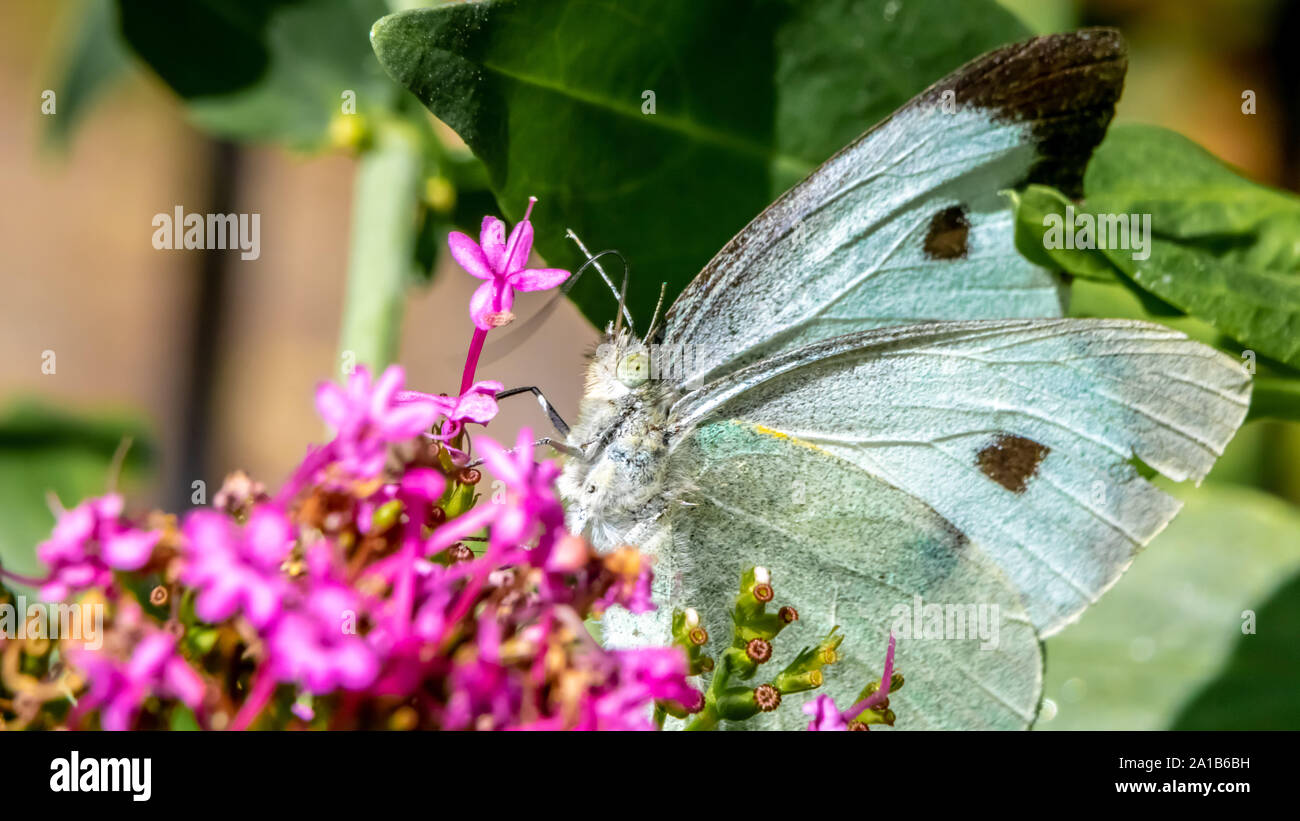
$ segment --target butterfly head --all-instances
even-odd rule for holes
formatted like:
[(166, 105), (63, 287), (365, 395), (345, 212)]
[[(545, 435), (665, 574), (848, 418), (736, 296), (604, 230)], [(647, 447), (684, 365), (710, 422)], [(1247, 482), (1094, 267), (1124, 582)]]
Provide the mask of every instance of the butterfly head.
[(593, 355), (587, 377), (587, 396), (614, 401), (641, 391), (650, 382), (652, 374), (651, 347), (627, 330), (608, 327)]

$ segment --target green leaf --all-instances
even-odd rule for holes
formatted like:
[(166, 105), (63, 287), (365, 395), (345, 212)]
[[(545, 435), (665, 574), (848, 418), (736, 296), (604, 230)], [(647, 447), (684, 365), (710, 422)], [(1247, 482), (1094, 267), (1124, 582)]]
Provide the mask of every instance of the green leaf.
[(1247, 180), (1189, 140), (1173, 132), (1151, 126), (1125, 126), (1112, 129), (1094, 155), (1083, 181), (1089, 210), (1095, 214), (1150, 214), (1154, 237), (1149, 260), (1137, 260), (1124, 249), (1105, 249), (1107, 258), (1141, 288), (1184, 311), (1205, 320), (1246, 347), (1294, 366), (1300, 365), (1300, 198)]
[[(533, 0), (458, 4), (385, 16), (371, 31), (374, 49), (384, 67), (463, 138), (487, 167), (501, 209), (511, 220), (521, 217), (530, 194), (541, 198), (534, 213), (538, 249), (550, 264), (575, 269), (582, 259), (563, 234), (570, 227), (594, 250), (617, 247), (630, 261), (629, 305), (635, 315), (648, 318), (663, 280), (674, 296), (730, 238), (785, 188), (930, 83), (974, 56), (1028, 34), (1010, 13), (985, 0), (826, 0), (822, 2), (715, 0)], [(614, 302), (593, 276), (580, 282), (570, 294), (586, 315), (598, 324), (613, 316)]]
[(1107, 258), (1141, 288), (1190, 314), (1204, 319), (1245, 346), (1294, 366), (1300, 366), (1300, 276), (1251, 268), (1218, 258), (1202, 249), (1157, 237), (1153, 238), (1150, 258), (1144, 261), (1134, 260), (1130, 251), (1119, 249), (1105, 249)]
[[(1186, 505), (1170, 527), (1139, 555), (1125, 576), (1074, 624), (1046, 642), (1045, 708), (1037, 729), (1165, 729), (1188, 724), (1186, 713), (1216, 681), (1239, 691), (1230, 714), (1213, 713), (1215, 729), (1249, 728), (1300, 729), (1300, 710), (1294, 696), (1300, 669), (1300, 657), (1294, 653), (1296, 593), (1292, 579), (1300, 569), (1300, 511), (1275, 497), (1247, 488), (1210, 484), (1182, 494)], [(1244, 610), (1256, 612), (1256, 634), (1243, 634)], [(1259, 651), (1280, 645), (1288, 648), (1260, 666)], [(1284, 593), (1289, 599), (1289, 618), (1273, 618), (1281, 608), (1273, 602)], [(1212, 713), (1197, 709), (1198, 726), (1205, 726)], [(1242, 657), (1253, 660), (1254, 667), (1237, 665)], [(1289, 705), (1283, 713), (1276, 710), (1281, 702)]]
[(1124, 274), (1116, 281), (1138, 292), (1148, 313), (1161, 318), (1183, 312), (1204, 321), (1242, 347), (1294, 367), (1300, 366), (1300, 198), (1248, 181), (1187, 139), (1167, 130), (1145, 126), (1114, 127), (1094, 155), (1084, 178), (1085, 204), (1075, 206), (1076, 215), (1099, 222), (1106, 217), (1134, 215), (1150, 220), (1151, 242), (1144, 259), (1131, 237), (1128, 247), (1069, 250), (1046, 247), (1054, 244), (1042, 220), (1049, 213), (1063, 214), (1068, 200), (1052, 189), (1033, 185), (1015, 199), (1017, 248), (1027, 259), (1062, 269), (1079, 277), (1102, 281), (1103, 264)]
[(1240, 730), (1267, 730), (1300, 729), (1300, 666), (1296, 661), (1296, 637), (1300, 635), (1300, 575), (1296, 575), (1253, 611), (1258, 633), (1239, 636), (1226, 664), (1215, 678), (1204, 684), (1195, 697), (1183, 707), (1172, 723), (1174, 730), (1206, 730), (1230, 728)]
[(1052, 187), (1034, 184), (1018, 192), (1007, 192), (1015, 215), (1014, 240), (1018, 251), (1031, 262), (1050, 269), (1060, 270), (1077, 277), (1113, 283), (1117, 280), (1116, 270), (1101, 252), (1094, 250), (1067, 249), (1060, 243), (1047, 242), (1046, 229), (1052, 217), (1059, 218), (1061, 224), (1067, 224), (1067, 208), (1078, 208), (1068, 197)]
[(129, 52), (122, 42), (117, 30), (116, 11), (113, 0), (85, 0), (75, 6), (70, 35), (59, 60), (51, 87), (56, 93), (54, 114), (43, 118), (45, 125), (43, 136), (47, 143), (56, 148), (65, 147), (75, 130), (102, 95), (130, 68)]
[(1175, 132), (1152, 126), (1129, 125), (1113, 127), (1095, 153), (1085, 175), (1085, 189), (1089, 208), (1095, 212), (1151, 214), (1155, 235), (1206, 251), (1228, 265), (1300, 275), (1300, 197), (1249, 181), (1189, 139)]
[(401, 95), (374, 59), (366, 36), (372, 22), (389, 9), (382, 0), (190, 0), (181, 4), (168, 0), (118, 0), (122, 32), (133, 49), (184, 99), (197, 126), (213, 134), (239, 140), (280, 142), (296, 148), (315, 148), (327, 142), (331, 122), (343, 113), (344, 91), (354, 92), (357, 116), (381, 115), (394, 109)]
[(0, 415), (0, 561), (7, 570), (25, 575), (37, 574), (41, 568), (35, 556), (36, 545), (49, 536), (54, 523), (45, 494), (53, 491), (65, 506), (72, 507), (84, 498), (106, 492), (111, 461), (124, 436), (134, 440), (123, 466), (127, 477), (139, 472), (152, 461), (153, 448), (140, 423), (134, 420), (85, 418), (36, 403), (26, 402), (12, 405)]

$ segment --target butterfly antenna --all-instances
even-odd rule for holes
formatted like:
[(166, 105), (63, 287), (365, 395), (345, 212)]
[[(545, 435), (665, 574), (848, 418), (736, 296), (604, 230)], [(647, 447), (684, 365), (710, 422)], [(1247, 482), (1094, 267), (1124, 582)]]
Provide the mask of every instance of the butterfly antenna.
[[(618, 338), (622, 328), (624, 315), (627, 311), (626, 306), (626, 296), (628, 284), (628, 273), (625, 267), (623, 279), (621, 287), (614, 329), (614, 337)], [(632, 325), (631, 317), (627, 317), (629, 330), (635, 337), (635, 331)]]
[(660, 319), (660, 313), (663, 303), (666, 291), (667, 283), (662, 281), (660, 292), (649, 327), (646, 333), (645, 340), (648, 343), (653, 341), (654, 333)]
[[(587, 261), (579, 270), (572, 279), (576, 280), (577, 276), (589, 265), (593, 266), (611, 292), (619, 301), (619, 326), (625, 316), (629, 327), (635, 333), (632, 318), (626, 307), (625, 300), (628, 266), (626, 260), (616, 251), (604, 251), (593, 256), (584, 244), (572, 229), (567, 229), (566, 236), (573, 240), (583, 254), (587, 257)], [(612, 253), (618, 255), (624, 266), (624, 279), (622, 292), (614, 286), (612, 280), (598, 262), (599, 257)]]
[[(627, 270), (627, 262), (618, 251), (610, 249), (591, 256), (565, 281), (551, 298), (535, 313), (500, 339), (488, 343), (479, 364), (485, 365), (497, 361), (515, 350), (532, 336), (569, 293), (588, 268), (598, 266), (600, 257), (609, 255), (617, 256)], [(619, 296), (609, 279), (602, 270), (602, 276), (613, 295)]]

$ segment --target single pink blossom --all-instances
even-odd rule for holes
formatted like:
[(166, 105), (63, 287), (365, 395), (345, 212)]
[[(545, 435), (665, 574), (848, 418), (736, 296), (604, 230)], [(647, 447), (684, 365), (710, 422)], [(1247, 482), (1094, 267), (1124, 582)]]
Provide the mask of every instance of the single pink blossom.
[(445, 417), (446, 422), (442, 427), (439, 438), (445, 441), (454, 438), (463, 430), (464, 423), (469, 422), (485, 425), (495, 417), (500, 409), (495, 396), (505, 387), (500, 381), (484, 380), (475, 383), (458, 398), (407, 390), (396, 393), (395, 402), (401, 404), (416, 402), (428, 403), (438, 408), (439, 415)]
[(404, 369), (393, 364), (372, 384), (368, 368), (359, 365), (349, 379), (345, 390), (334, 383), (323, 383), (317, 388), (316, 403), (320, 416), (337, 432), (332, 455), (346, 471), (358, 477), (373, 478), (382, 472), (386, 458), (387, 444), (411, 439), (430, 428), (438, 415), (438, 407), (427, 401), (398, 401), (397, 397), (404, 380)]
[(815, 699), (803, 705), (803, 712), (812, 717), (807, 729), (811, 731), (847, 731), (848, 727), (847, 722), (835, 704), (833, 698), (826, 694), (819, 694)]
[(67, 650), (69, 663), (81, 673), (89, 684), (88, 691), (77, 701), (71, 721), (74, 725), (80, 716), (97, 709), (101, 709), (101, 724), (104, 729), (118, 731), (131, 729), (145, 700), (152, 696), (177, 699), (196, 712), (201, 706), (205, 691), (203, 680), (179, 653), (177, 637), (155, 626), (135, 607), (124, 606), (117, 619), (117, 629), (139, 636), (125, 659), (110, 654), (107, 646), (93, 650), (74, 642)]
[(195, 605), (196, 615), (208, 622), (221, 622), (241, 610), (255, 628), (265, 628), (279, 615), (282, 603), (289, 591), (289, 582), (279, 569), (294, 545), (294, 536), (290, 522), (282, 511), (269, 504), (254, 509), (242, 530), (225, 514), (207, 510), (193, 511), (184, 524), (184, 554), (186, 560), (180, 577), (183, 582), (198, 589)]
[(60, 514), (50, 538), (38, 545), (37, 555), (51, 570), (41, 589), (42, 596), (49, 601), (62, 601), (75, 591), (111, 585), (111, 570), (138, 570), (148, 562), (161, 535), (159, 531), (143, 531), (132, 527), (122, 519), (123, 499), (119, 494), (112, 493), (98, 498), (88, 499), (73, 509)]
[[(470, 302), (470, 315), (476, 327), (484, 331), (506, 324), (513, 318), (511, 312), (515, 291), (533, 292), (554, 288), (566, 280), (571, 273), (562, 269), (531, 269), (525, 267), (533, 245), (533, 229), (527, 214), (512, 231), (507, 242), (504, 223), (495, 217), (485, 216), (482, 223), (479, 243), (462, 232), (450, 232), (448, 242), (453, 257), (470, 275), (486, 281), (474, 292)], [(531, 214), (532, 200), (527, 211)]]

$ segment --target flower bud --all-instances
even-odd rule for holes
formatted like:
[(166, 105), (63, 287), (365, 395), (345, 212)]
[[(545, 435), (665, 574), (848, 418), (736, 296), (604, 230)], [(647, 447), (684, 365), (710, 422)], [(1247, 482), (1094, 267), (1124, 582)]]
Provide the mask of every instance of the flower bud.
[(824, 682), (823, 673), (818, 669), (799, 672), (784, 671), (773, 680), (773, 685), (783, 694), (791, 694), (814, 689), (821, 686)]
[(746, 644), (745, 652), (749, 659), (753, 661), (757, 664), (762, 664), (770, 660), (772, 653), (772, 648), (771, 643), (761, 638), (754, 638)]
[(762, 684), (753, 689), (741, 688), (730, 688), (719, 696), (717, 702), (719, 715), (724, 719), (734, 721), (742, 721), (752, 717), (759, 712), (770, 712), (780, 706), (781, 696), (777, 689), (769, 684)]

